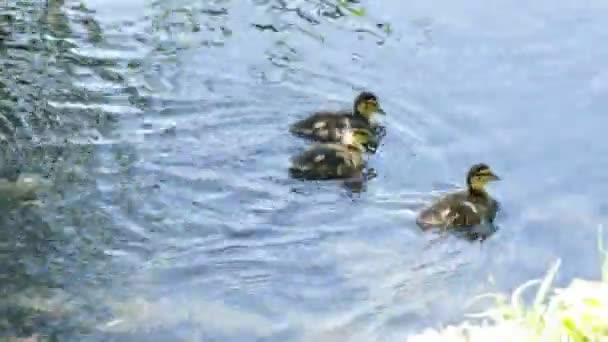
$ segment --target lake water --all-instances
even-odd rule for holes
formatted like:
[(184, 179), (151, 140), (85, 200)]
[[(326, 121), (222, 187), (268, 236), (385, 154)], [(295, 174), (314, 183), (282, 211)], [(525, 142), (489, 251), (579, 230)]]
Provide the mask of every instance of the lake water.
[[(557, 285), (565, 285), (574, 277), (599, 277), (598, 226), (608, 220), (608, 145), (603, 136), (608, 125), (608, 5), (600, 1), (538, 1), (531, 5), (506, 1), (368, 1), (347, 4), (355, 11), (341, 10), (326, 0), (184, 1), (53, 0), (31, 1), (0, 0), (0, 131), (2, 176), (11, 183), (24, 174), (38, 175), (46, 184), (34, 205), (23, 205), (3, 194), (0, 223), (0, 336), (49, 336), (61, 341), (399, 341), (424, 328), (459, 322), (468, 311), (464, 306), (473, 296), (489, 291), (509, 291), (529, 279), (541, 277), (557, 258), (563, 259)], [(369, 163), (379, 174), (355, 194), (336, 182), (303, 182), (288, 178), (289, 158), (308, 144), (286, 132), (289, 124), (315, 110), (348, 108), (361, 89), (374, 90), (388, 114), (383, 120), (388, 133)], [(497, 232), (482, 243), (421, 232), (414, 224), (415, 213), (440, 193), (462, 187), (468, 166), (485, 161), (503, 178), (489, 190), (502, 203)]]

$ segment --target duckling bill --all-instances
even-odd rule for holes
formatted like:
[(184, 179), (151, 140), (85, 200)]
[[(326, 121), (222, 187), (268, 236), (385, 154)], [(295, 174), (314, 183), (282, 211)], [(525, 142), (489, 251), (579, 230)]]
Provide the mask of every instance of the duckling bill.
[(442, 197), (429, 207), (421, 211), (417, 217), (416, 221), (419, 226), (424, 229), (428, 229), (434, 227), (440, 227), (444, 228), (453, 227), (469, 227), (481, 224), (483, 222), (493, 223), (499, 206), (497, 201), (490, 196), (485, 189), (485, 185), (490, 182), (500, 180), (500, 178), (491, 170), (489, 166), (483, 163), (472, 165), (467, 175), (467, 189), (465, 190), (448, 194)]
[(341, 143), (316, 143), (300, 154), (291, 159), (291, 166), (289, 170), (290, 175), (295, 178), (310, 180), (320, 180), (341, 179), (356, 178), (361, 176), (366, 163), (363, 156), (367, 144), (374, 140), (371, 131), (364, 129), (355, 129), (351, 131), (346, 131), (342, 137)]
[(289, 129), (292, 134), (305, 138), (321, 142), (330, 142), (339, 143), (345, 131), (349, 129), (366, 129), (377, 135), (382, 133), (382, 128), (373, 122), (372, 119), (376, 113), (384, 115), (386, 114), (379, 104), (378, 98), (375, 94), (366, 91), (361, 93), (356, 97), (352, 111), (340, 111), (336, 112), (324, 111), (315, 113), (308, 117), (292, 124)]

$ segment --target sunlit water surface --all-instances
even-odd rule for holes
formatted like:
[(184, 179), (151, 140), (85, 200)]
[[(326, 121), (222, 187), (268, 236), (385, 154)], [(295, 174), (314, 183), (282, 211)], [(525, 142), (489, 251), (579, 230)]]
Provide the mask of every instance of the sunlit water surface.
[[(608, 146), (605, 141), (608, 101), (608, 6), (598, 1), (542, 1), (531, 4), (473, 1), (364, 1), (365, 15), (359, 16), (321, 1), (122, 1), (114, 0), (17, 2), (12, 0), (0, 2), (0, 102), (3, 177), (13, 180), (21, 173), (39, 174), (50, 183), (37, 206), (2, 206), (0, 289), (6, 298), (0, 332), (6, 336), (56, 336), (62, 341), (346, 341), (397, 341), (426, 327), (461, 321), (468, 300), (484, 291), (509, 290), (530, 279), (540, 277), (557, 258), (564, 259), (557, 283), (565, 284), (573, 277), (598, 277), (597, 226), (607, 220)], [(376, 92), (386, 112), (387, 136), (369, 164), (379, 173), (357, 194), (334, 182), (303, 182), (290, 179), (286, 170), (290, 157), (308, 144), (287, 134), (287, 125), (314, 110), (348, 108), (355, 94), (364, 88)], [(469, 165), (483, 160), (504, 179), (489, 189), (502, 204), (497, 232), (482, 243), (421, 232), (414, 224), (415, 213), (438, 194), (462, 186)]]

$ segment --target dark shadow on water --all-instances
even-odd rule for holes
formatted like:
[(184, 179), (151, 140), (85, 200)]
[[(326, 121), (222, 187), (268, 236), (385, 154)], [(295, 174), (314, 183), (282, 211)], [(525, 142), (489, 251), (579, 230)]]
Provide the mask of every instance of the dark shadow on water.
[(495, 234), (499, 229), (499, 225), (487, 223), (469, 227), (450, 227), (446, 229), (437, 228), (429, 229), (425, 230), (425, 233), (434, 234), (438, 235), (440, 239), (447, 237), (451, 235), (470, 242), (483, 242)]

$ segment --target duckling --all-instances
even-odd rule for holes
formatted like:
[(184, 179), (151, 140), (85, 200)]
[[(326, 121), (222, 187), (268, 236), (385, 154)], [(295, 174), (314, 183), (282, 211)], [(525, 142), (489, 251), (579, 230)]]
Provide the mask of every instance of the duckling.
[(317, 141), (339, 143), (345, 130), (349, 129), (364, 128), (369, 130), (377, 135), (381, 133), (381, 128), (371, 120), (375, 113), (386, 115), (385, 111), (380, 107), (377, 96), (369, 91), (363, 91), (356, 97), (352, 111), (346, 111), (332, 112), (326, 111), (314, 113), (309, 117), (296, 122), (291, 125), (289, 129), (292, 134)]
[(363, 157), (367, 144), (374, 141), (374, 135), (367, 129), (359, 128), (345, 131), (341, 139), (341, 143), (316, 143), (300, 154), (291, 159), (291, 165), (289, 170), (291, 177), (309, 180), (318, 180), (339, 179), (356, 178), (362, 176), (362, 170), (366, 163)]
[(417, 223), (421, 228), (426, 229), (433, 227), (469, 227), (481, 224), (483, 222), (493, 223), (495, 217), (499, 206), (498, 202), (489, 195), (484, 188), (488, 182), (500, 180), (499, 177), (493, 173), (489, 166), (483, 163), (472, 165), (467, 175), (467, 190), (457, 192), (445, 195), (432, 205), (419, 213), (416, 220)]

